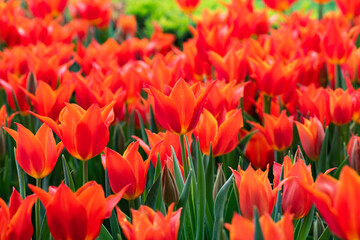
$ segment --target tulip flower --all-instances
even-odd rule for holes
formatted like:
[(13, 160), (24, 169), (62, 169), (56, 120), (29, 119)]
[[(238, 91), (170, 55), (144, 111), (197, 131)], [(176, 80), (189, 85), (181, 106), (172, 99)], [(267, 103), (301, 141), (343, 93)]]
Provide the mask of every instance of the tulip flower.
[(54, 91), (48, 84), (42, 81), (38, 81), (38, 85), (36, 89), (35, 94), (33, 94), (24, 89), (23, 90), (28, 97), (29, 97), (31, 101), (34, 106), (35, 111), (40, 115), (46, 116), (51, 118), (56, 121), (58, 121), (59, 114), (61, 110), (65, 107), (65, 102), (68, 102), (72, 94), (73, 90), (73, 86), (64, 85), (60, 85), (59, 88)]
[(263, 0), (266, 5), (271, 8), (278, 11), (284, 11), (289, 9), (293, 3), (297, 1), (298, 0)]
[(161, 212), (155, 212), (150, 208), (144, 205), (140, 206), (139, 210), (131, 209), (132, 217), (132, 224), (127, 220), (125, 215), (122, 213), (118, 207), (117, 208), (118, 221), (122, 229), (124, 234), (128, 240), (147, 239), (170, 240), (176, 240), (178, 235), (178, 231), (180, 224), (181, 207), (178, 211), (173, 211), (174, 205), (175, 204), (171, 204), (168, 209), (166, 216), (163, 216)]
[(9, 128), (4, 127), (5, 130), (13, 137), (17, 144), (16, 153), (16, 159), (22, 169), (29, 175), (37, 179), (43, 178), (49, 174), (53, 169), (62, 150), (63, 150), (64, 145), (61, 141), (56, 145), (52, 130), (45, 124), (41, 126), (35, 135), (29, 130), (22, 125), (17, 123), (18, 132), (15, 131)]
[(28, 6), (32, 13), (35, 17), (45, 18), (45, 17), (50, 15), (54, 17), (56, 17), (61, 14), (64, 10), (67, 4), (67, 0), (54, 0), (50, 1), (46, 0), (27, 0), (27, 2)]
[(246, 157), (250, 162), (253, 167), (257, 169), (259, 168), (261, 169), (265, 169), (269, 163), (270, 167), (273, 164), (274, 160), (274, 152), (272, 148), (267, 142), (266, 138), (259, 132), (255, 132), (252, 136), (246, 145), (244, 153)]
[(250, 164), (246, 171), (239, 170), (239, 172), (232, 170), (234, 175), (239, 195), (239, 202), (240, 210), (242, 214), (245, 218), (252, 219), (254, 211), (254, 207), (257, 207), (260, 216), (266, 213), (271, 214), (274, 206), (275, 201), (275, 197), (277, 190), (273, 190), (271, 186), (270, 182), (268, 178), (268, 168), (264, 171), (258, 169), (255, 172)]
[(330, 106), (331, 119), (334, 124), (338, 125), (342, 125), (346, 124), (350, 122), (353, 116), (352, 99), (350, 93), (338, 87), (335, 91), (329, 90), (330, 102), (329, 106)]
[(210, 151), (210, 143), (212, 143), (212, 150), (214, 156), (218, 156), (226, 154), (230, 152), (235, 149), (239, 142), (239, 138), (238, 137), (240, 129), (243, 127), (243, 122), (242, 113), (241, 109), (236, 109), (229, 111), (226, 115), (224, 122), (219, 123), (211, 113), (205, 109), (204, 109), (203, 113), (200, 118), (199, 122), (194, 132), (195, 138), (199, 138), (200, 148), (204, 154), (209, 155)]
[(97, 26), (102, 28), (107, 26), (109, 23), (111, 16), (111, 0), (77, 0), (72, 2), (72, 3), (69, 7), (70, 11), (74, 17), (80, 17), (80, 18), (88, 20), (92, 25)]
[(319, 158), (323, 140), (325, 135), (323, 126), (322, 125), (318, 118), (314, 117), (309, 120), (305, 118), (304, 119), (304, 124), (301, 123), (296, 121), (295, 123), (297, 127), (301, 143), (306, 154), (309, 158), (315, 161)]
[(347, 153), (349, 157), (349, 164), (353, 169), (359, 173), (360, 173), (360, 137), (356, 136), (352, 136), (349, 141), (347, 145)]
[(109, 140), (109, 131), (108, 127), (114, 118), (113, 108), (114, 102), (100, 109), (98, 105), (93, 105), (86, 111), (76, 104), (69, 104), (67, 103), (60, 113), (59, 118), (59, 125), (51, 118), (33, 113), (32, 114), (44, 122), (59, 136), (68, 152), (74, 157), (82, 161), (86, 161), (101, 153), (106, 146)]
[[(263, 236), (265, 240), (278, 239), (285, 240), (289, 240), (294, 239), (294, 229), (291, 216), (289, 213), (285, 213), (283, 217), (279, 222), (275, 223), (269, 214), (265, 214), (260, 217), (259, 221)], [(225, 222), (225, 228), (229, 229), (230, 235), (230, 240), (243, 240), (254, 239), (255, 235), (255, 224), (254, 222), (235, 213), (232, 219), (231, 224)]]
[(183, 135), (191, 131), (195, 128), (197, 124), (205, 102), (207, 96), (209, 92), (213, 86), (214, 82), (207, 87), (204, 91), (203, 90), (197, 98), (192, 90), (197, 87), (197, 83), (189, 87), (185, 80), (181, 78), (177, 82), (173, 88), (169, 96), (167, 96), (155, 88), (150, 85), (150, 90), (154, 98), (155, 102), (154, 110), (156, 118), (160, 125), (167, 130), (179, 135)]
[(288, 181), (284, 182), (283, 188), (282, 201), (282, 208), (283, 212), (289, 212), (296, 219), (302, 218), (307, 215), (311, 208), (313, 204), (311, 197), (307, 192), (307, 191), (301, 188), (298, 182), (299, 181), (306, 185), (310, 186), (314, 183), (311, 172), (311, 165), (306, 166), (303, 159), (298, 159), (294, 165), (290, 158), (286, 156), (282, 165), (278, 163), (274, 163), (274, 187), (277, 187), (281, 175), (281, 171), (283, 167), (283, 178), (286, 179), (288, 178)]
[(298, 62), (296, 61), (286, 63), (281, 59), (276, 60), (272, 58), (268, 57), (268, 59), (264, 60), (256, 58), (257, 59), (250, 58), (249, 61), (252, 73), (251, 76), (256, 82), (258, 87), (261, 92), (268, 96), (274, 96), (282, 94), (290, 90), (295, 87), (296, 79), (298, 72)]
[(336, 64), (340, 64), (344, 63), (351, 53), (354, 47), (353, 43), (349, 36), (347, 35), (345, 31), (342, 31), (335, 20), (336, 19), (331, 19), (327, 25), (327, 29), (322, 41), (321, 46), (327, 60), (331, 63)]
[(136, 19), (134, 15), (120, 15), (118, 20), (117, 22), (117, 26), (119, 27), (126, 38), (135, 36), (137, 31), (137, 24)]
[(111, 188), (114, 192), (118, 192), (127, 185), (130, 184), (125, 193), (124, 194), (124, 198), (128, 200), (136, 199), (138, 197), (142, 194), (146, 186), (146, 182), (147, 172), (149, 167), (150, 159), (143, 161), (142, 157), (138, 151), (139, 146), (139, 142), (132, 142), (125, 151), (123, 155), (121, 155), (113, 150), (106, 148), (104, 152), (106, 153), (102, 156), (102, 160), (107, 170), (109, 178)]
[(31, 216), (32, 208), (37, 198), (35, 195), (28, 196), (23, 200), (18, 192), (13, 187), (13, 192), (10, 198), (9, 205), (9, 209), (4, 200), (0, 198), (0, 239), (11, 239), (16, 240), (27, 239), (31, 239), (33, 234), (33, 228), (31, 220)]
[(200, 0), (176, 0), (177, 3), (182, 10), (186, 13), (190, 13), (194, 11), (198, 4), (199, 4)]
[(309, 186), (299, 181), (302, 187), (308, 191), (312, 198), (321, 216), (325, 221), (332, 232), (339, 238), (348, 240), (353, 239), (360, 239), (360, 228), (359, 230), (360, 222), (360, 206), (358, 203), (360, 196), (360, 178), (356, 171), (348, 166), (344, 166), (340, 174), (339, 181), (330, 176), (321, 173), (317, 178), (313, 186)]
[(360, 2), (356, 0), (335, 0), (336, 3), (339, 8), (343, 14), (344, 15), (349, 19), (353, 19), (358, 16), (360, 15)]
[[(145, 129), (149, 142), (148, 146), (140, 137), (132, 136), (138, 141), (140, 145), (144, 150), (148, 157), (151, 161), (154, 167), (156, 167), (158, 155), (159, 155), (162, 167), (164, 167), (167, 157), (172, 157), (172, 150), (173, 148), (180, 165), (182, 165), (182, 158), (180, 145), (180, 141), (179, 137), (175, 134), (171, 132), (167, 131), (165, 132), (153, 133), (147, 129)], [(191, 134), (187, 134), (188, 141), (190, 146), (192, 143)], [(183, 144), (186, 144), (185, 139)]]
[(58, 188), (50, 187), (48, 193), (41, 189), (30, 184), (29, 187), (39, 198), (45, 207), (47, 220), (50, 232), (55, 240), (60, 239), (76, 239), (80, 240), (89, 239), (94, 239), (99, 235), (101, 225), (104, 219), (109, 218), (113, 209), (122, 197), (126, 189), (126, 186), (116, 194), (106, 198), (102, 186), (91, 180), (80, 188), (74, 194), (63, 182)]
[(278, 118), (268, 114), (264, 114), (265, 123), (263, 128), (259, 123), (249, 122), (264, 135), (269, 145), (276, 151), (281, 152), (291, 146), (293, 138), (293, 117), (287, 117), (284, 109)]

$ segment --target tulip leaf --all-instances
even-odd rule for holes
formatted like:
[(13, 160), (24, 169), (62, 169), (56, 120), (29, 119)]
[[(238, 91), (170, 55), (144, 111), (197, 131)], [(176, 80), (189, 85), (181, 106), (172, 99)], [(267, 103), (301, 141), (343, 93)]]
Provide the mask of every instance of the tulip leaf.
[(16, 165), (18, 177), (20, 191), (20, 195), (24, 200), (26, 196), (25, 182), (24, 173), (20, 166), (19, 165), (16, 159), (16, 153), (15, 155), (16, 149), (14, 146), (14, 152)]
[(206, 202), (206, 187), (205, 176), (204, 163), (203, 156), (202, 156), (199, 144), (199, 140), (197, 138), (197, 192), (197, 216), (196, 239), (200, 240), (204, 239), (204, 218)]
[(325, 132), (324, 140), (323, 140), (321, 149), (319, 158), (317, 162), (315, 162), (316, 166), (317, 175), (321, 174), (319, 173), (323, 173), (326, 171), (327, 155), (328, 147), (329, 133), (330, 135), (329, 127), (328, 127)]
[(46, 214), (43, 219), (40, 231), (40, 239), (45, 240), (46, 240), (50, 239), (50, 235), (51, 236), (49, 228), (47, 223), (47, 219)]
[(258, 132), (258, 130), (254, 130), (256, 131), (252, 131), (250, 132), (245, 136), (241, 139), (238, 145), (243, 146), (245, 146), (254, 134)]
[(171, 146), (173, 157), (173, 159), (174, 175), (176, 182), (177, 186), (179, 190), (179, 192), (182, 192), (184, 185), (184, 183), (182, 175), (178, 161), (178, 160), (175, 153), (174, 148)]
[(75, 192), (75, 187), (72, 176), (71, 177), (71, 173), (68, 165), (64, 156), (63, 154), (62, 156), (62, 161), (64, 176), (64, 180), (66, 185), (74, 192)]
[(109, 232), (103, 224), (101, 227), (99, 236), (95, 239), (99, 240), (112, 240), (113, 238)]
[(160, 187), (161, 180), (161, 176), (159, 175), (156, 180), (155, 180), (148, 193), (146, 197), (145, 204), (146, 205), (150, 207), (155, 210), (156, 204), (156, 200), (157, 200)]
[(338, 166), (334, 174), (334, 178), (338, 179), (340, 175), (342, 168), (348, 163), (349, 157), (347, 156)]
[(256, 207), (254, 207), (254, 223), (255, 227), (254, 240), (263, 240), (264, 238), (261, 227), (259, 220), (259, 216), (258, 211)]
[(214, 160), (212, 156), (212, 143), (210, 143), (210, 152), (208, 158), (208, 162), (206, 170), (206, 178), (205, 176), (206, 182), (206, 201), (207, 209), (210, 209), (209, 214), (207, 214), (208, 221), (213, 221), (214, 218), (212, 209), (214, 208), (213, 192), (214, 186)]
[(156, 125), (154, 112), (153, 107), (154, 106), (150, 105), (150, 130), (152, 133), (156, 133), (158, 132), (157, 129)]
[[(116, 213), (115, 209), (113, 209), (109, 220), (110, 224), (110, 228), (113, 236), (118, 236), (116, 235), (120, 234), (120, 228), (116, 217)], [(107, 169), (105, 169), (105, 192), (106, 196), (110, 196), (111, 194), (110, 186), (109, 181)]]
[[(282, 215), (282, 199), (281, 188), (277, 193), (276, 205), (274, 210), (274, 214), (273, 216), (274, 222), (276, 222), (281, 219), (279, 219), (279, 215)], [(282, 165), (280, 177), (279, 182), (281, 182), (283, 180), (284, 176), (284, 166)]]
[(331, 232), (328, 226), (327, 226), (323, 233), (321, 235), (318, 240), (326, 240), (330, 239), (331, 233)]
[[(184, 188), (183, 189), (180, 195), (179, 200), (176, 206), (177, 209), (182, 208), (180, 219), (179, 235), (181, 235), (182, 231), (181, 232), (182, 227), (185, 222), (186, 221), (190, 221), (191, 219), (192, 218), (188, 218), (184, 219), (185, 216), (187, 211), (187, 208), (186, 208), (189, 196), (191, 186), (191, 182), (193, 174), (193, 170), (190, 170), (189, 174), (185, 182)], [(185, 230), (186, 232), (186, 229)], [(180, 237), (179, 238), (180, 240)]]
[(142, 139), (146, 144), (148, 144), (148, 140), (144, 125), (142, 117), (138, 110), (136, 110), (136, 113), (138, 117), (140, 125), (140, 128)]
[(215, 200), (214, 207), (214, 212), (215, 220), (214, 225), (212, 238), (213, 240), (220, 239), (221, 239), (221, 235), (223, 226), (223, 224), (221, 220), (223, 219), (225, 203), (226, 203), (227, 195), (229, 189), (232, 185), (233, 179), (233, 175), (230, 176), (230, 177), (223, 186), (220, 190)]
[(304, 240), (306, 239), (308, 235), (312, 225), (313, 221), (313, 217), (315, 210), (315, 206), (312, 206), (311, 210), (309, 212), (304, 218), (299, 221), (301, 222), (297, 224), (295, 228), (295, 235), (294, 233), (295, 239)]

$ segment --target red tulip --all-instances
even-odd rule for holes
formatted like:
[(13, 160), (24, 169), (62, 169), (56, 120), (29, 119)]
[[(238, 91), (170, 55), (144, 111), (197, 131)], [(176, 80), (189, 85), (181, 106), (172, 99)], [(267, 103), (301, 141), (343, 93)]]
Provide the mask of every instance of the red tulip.
[(62, 150), (63, 150), (64, 145), (61, 141), (56, 145), (52, 130), (44, 123), (39, 129), (35, 135), (29, 130), (17, 122), (18, 132), (15, 131), (9, 128), (3, 128), (13, 137), (17, 144), (16, 153), (16, 159), (22, 169), (29, 175), (35, 178), (39, 179), (43, 178), (49, 174), (53, 169)]
[(259, 168), (264, 169), (269, 165), (267, 164), (272, 165), (274, 161), (274, 152), (272, 148), (267, 142), (266, 138), (259, 132), (257, 132), (253, 134), (246, 146), (244, 154), (254, 168), (258, 169)]
[(197, 6), (199, 4), (200, 0), (176, 0), (176, 1), (179, 6), (184, 12), (189, 13), (193, 12)]
[(37, 17), (44, 18), (50, 15), (53, 17), (56, 17), (61, 14), (64, 10), (67, 4), (67, 0), (50, 0), (52, 1), (46, 0), (27, 0), (27, 3), (29, 8), (34, 16)]
[(267, 6), (275, 10), (280, 11), (284, 11), (289, 9), (293, 3), (297, 1), (298, 0), (263, 0)]
[(10, 198), (9, 205), (9, 209), (5, 203), (0, 197), (0, 239), (3, 240), (9, 239), (16, 240), (27, 239), (31, 239), (33, 234), (33, 228), (31, 220), (31, 216), (32, 208), (37, 198), (35, 195), (27, 196), (24, 201), (18, 192), (13, 187), (13, 192)]
[(90, 181), (83, 186), (74, 193), (63, 183), (58, 188), (52, 187), (49, 188), (49, 194), (42, 189), (29, 184), (29, 188), (37, 195), (42, 202), (46, 210), (47, 222), (51, 233), (55, 240), (60, 239), (68, 239), (89, 240), (94, 239), (99, 235), (101, 225), (104, 219), (109, 218), (113, 209), (122, 197), (126, 189), (126, 187), (117, 193), (106, 198), (102, 186), (98, 184), (94, 181)]
[(149, 167), (150, 159), (143, 161), (142, 157), (138, 151), (139, 146), (139, 142), (132, 142), (125, 151), (123, 155), (121, 155), (113, 150), (106, 148), (105, 153), (102, 157), (104, 163), (108, 172), (109, 179), (111, 188), (114, 192), (119, 192), (121, 189), (130, 184), (125, 193), (124, 194), (124, 198), (128, 200), (135, 199), (140, 196), (143, 192), (146, 186), (146, 182), (147, 172)]
[(320, 214), (325, 221), (332, 232), (341, 239), (360, 239), (360, 206), (358, 203), (360, 196), (360, 178), (354, 170), (348, 166), (344, 166), (340, 174), (339, 181), (330, 176), (320, 173), (312, 187), (299, 181), (302, 187), (308, 191), (312, 198)]
[(301, 142), (304, 150), (307, 156), (314, 161), (318, 159), (320, 154), (321, 149), (323, 140), (325, 135), (323, 126), (322, 125), (318, 118), (314, 117), (309, 120), (308, 120), (304, 118), (304, 124), (301, 123), (296, 121), (296, 124)]
[(109, 126), (112, 122), (114, 118), (113, 108), (114, 102), (113, 102), (101, 109), (100, 109), (98, 105), (93, 105), (86, 111), (76, 104), (67, 104), (60, 113), (59, 118), (59, 125), (51, 118), (33, 113), (32, 114), (44, 122), (59, 136), (68, 152), (74, 157), (81, 160), (86, 161), (101, 153), (106, 146), (109, 140)]
[[(264, 239), (267, 240), (275, 239), (282, 240), (290, 240), (294, 239), (294, 229), (291, 216), (289, 213), (285, 213), (283, 217), (279, 222), (275, 223), (269, 214), (265, 214), (259, 218), (260, 225)], [(230, 240), (243, 240), (254, 239), (255, 235), (255, 225), (254, 221), (250, 221), (249, 219), (245, 218), (240, 215), (235, 213), (232, 219), (231, 224), (227, 223), (225, 224), (225, 228), (229, 229), (230, 235)]]
[(197, 98), (195, 95), (193, 89), (197, 87), (197, 84), (193, 84), (190, 88), (184, 79), (179, 79), (172, 90), (169, 96), (167, 96), (155, 88), (150, 85), (150, 89), (155, 101), (154, 109), (156, 118), (162, 127), (163, 127), (167, 130), (179, 135), (183, 135), (191, 131), (196, 127), (206, 99), (206, 97), (213, 86), (214, 82), (207, 87)]
[(140, 206), (139, 210), (135, 210), (131, 209), (132, 215), (132, 223), (129, 222), (124, 214), (117, 207), (118, 221), (125, 235), (128, 240), (146, 239), (169, 240), (176, 240), (178, 235), (178, 231), (180, 223), (181, 208), (175, 212), (173, 211), (174, 203), (169, 206), (166, 217), (161, 214), (163, 213), (157, 212), (155, 213), (152, 209), (144, 205)]
[(284, 182), (283, 188), (282, 201), (282, 208), (283, 212), (288, 212), (293, 215), (294, 218), (297, 219), (301, 218), (307, 215), (311, 208), (313, 204), (313, 202), (310, 195), (299, 185), (298, 181), (300, 181), (304, 184), (310, 186), (314, 183), (311, 172), (311, 165), (306, 166), (303, 159), (298, 159), (294, 165), (290, 158), (286, 156), (282, 165), (278, 163), (274, 163), (274, 187), (277, 187), (280, 178), (282, 166), (283, 168), (283, 177), (284, 179), (288, 178), (288, 181)]
[(346, 124), (350, 122), (353, 116), (352, 99), (350, 93), (340, 88), (335, 89), (337, 90), (329, 90), (330, 102), (329, 107), (330, 105), (331, 120), (334, 124), (338, 125), (342, 125)]
[(213, 156), (218, 156), (223, 155), (230, 152), (235, 149), (239, 142), (239, 138), (238, 136), (243, 124), (242, 112), (241, 109), (232, 110), (227, 113), (224, 122), (218, 122), (212, 114), (208, 111), (205, 108), (200, 118), (199, 122), (194, 132), (195, 137), (199, 139), (200, 147), (202, 152), (207, 155), (210, 153), (210, 143), (212, 143)]
[(259, 123), (250, 122), (253, 126), (259, 130), (265, 137), (269, 145), (275, 150), (280, 152), (286, 149), (291, 146), (293, 138), (293, 117), (287, 117), (284, 109), (278, 118), (268, 114), (264, 114), (265, 123), (263, 128)]

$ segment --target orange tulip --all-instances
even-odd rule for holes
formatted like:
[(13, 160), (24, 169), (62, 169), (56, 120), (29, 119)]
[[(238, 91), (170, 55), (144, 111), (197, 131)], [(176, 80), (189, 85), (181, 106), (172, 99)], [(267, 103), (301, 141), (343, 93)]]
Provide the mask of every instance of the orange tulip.
[(132, 215), (132, 223), (129, 222), (124, 214), (120, 210), (117, 206), (118, 221), (125, 235), (128, 240), (147, 239), (170, 240), (176, 240), (178, 235), (178, 231), (180, 224), (181, 207), (178, 211), (173, 211), (174, 203), (169, 206), (166, 216), (163, 216), (161, 212), (155, 212), (150, 208), (144, 205), (140, 206), (139, 210), (131, 209)]
[(360, 178), (356, 172), (348, 166), (344, 166), (340, 174), (339, 181), (330, 176), (323, 174), (319, 175), (312, 187), (309, 186), (300, 182), (301, 186), (309, 192), (320, 214), (327, 224), (330, 229), (334, 234), (342, 239), (360, 239), (360, 206), (358, 203), (360, 196)]
[(47, 16), (51, 15), (52, 17), (56, 17), (61, 14), (64, 10), (67, 4), (67, 0), (51, 0), (53, 1), (45, 0), (27, 0), (27, 2), (28, 6), (32, 13), (35, 17), (45, 18)]
[(277, 187), (281, 174), (281, 170), (283, 166), (283, 173), (284, 179), (288, 178), (288, 181), (284, 182), (283, 188), (282, 201), (282, 208), (283, 212), (288, 212), (291, 214), (293, 214), (295, 219), (304, 218), (310, 210), (313, 204), (311, 197), (307, 192), (307, 191), (301, 188), (298, 182), (299, 181), (306, 185), (310, 186), (314, 183), (311, 172), (311, 165), (306, 166), (304, 160), (299, 158), (295, 164), (293, 164), (290, 158), (286, 156), (282, 165), (278, 163), (274, 163), (274, 186)]
[(329, 90), (330, 102), (330, 107), (331, 119), (334, 124), (339, 125), (343, 125), (349, 123), (353, 117), (352, 100), (351, 96), (348, 91), (344, 91), (343, 89), (339, 88), (335, 89), (337, 90)]
[[(267, 240), (275, 239), (282, 240), (290, 240), (294, 239), (294, 229), (291, 216), (289, 213), (285, 213), (283, 217), (279, 222), (275, 223), (270, 216), (271, 215), (265, 214), (260, 217), (259, 221), (263, 235), (264, 239)], [(231, 224), (225, 222), (225, 228), (229, 229), (230, 235), (230, 240), (243, 240), (254, 239), (255, 235), (255, 226), (254, 222), (235, 213), (232, 219)]]
[[(149, 142), (148, 146), (140, 137), (132, 136), (138, 141), (140, 145), (144, 150), (148, 157), (151, 161), (154, 167), (156, 167), (158, 155), (159, 155), (162, 167), (165, 167), (165, 162), (168, 157), (172, 157), (172, 148), (173, 148), (178, 160), (180, 165), (182, 165), (182, 158), (180, 144), (180, 140), (177, 134), (167, 131), (165, 132), (153, 133), (147, 129), (145, 129)], [(187, 134), (188, 141), (190, 146), (192, 142), (191, 134)], [(185, 140), (183, 144), (186, 144)]]
[(106, 199), (102, 186), (98, 184), (94, 181), (90, 181), (77, 190), (75, 194), (63, 183), (58, 187), (49, 187), (49, 194), (42, 189), (29, 184), (29, 187), (39, 198), (45, 207), (48, 226), (51, 233), (55, 240), (60, 239), (68, 239), (89, 240), (94, 239), (99, 235), (101, 225), (104, 219), (109, 218), (113, 209), (122, 197), (126, 189), (126, 187), (114, 195), (110, 195)]
[(210, 152), (210, 143), (212, 143), (212, 150), (214, 156), (218, 156), (223, 155), (230, 152), (235, 149), (239, 142), (239, 137), (238, 137), (240, 129), (243, 127), (243, 122), (242, 113), (241, 109), (235, 109), (228, 112), (223, 122), (218, 122), (212, 114), (208, 111), (205, 108), (200, 118), (199, 122), (194, 132), (195, 138), (199, 138), (200, 147), (202, 152), (208, 156)]
[(274, 161), (274, 152), (272, 148), (267, 142), (266, 138), (260, 132), (256, 132), (251, 138), (247, 144), (244, 153), (246, 157), (250, 162), (253, 167), (257, 169), (259, 168), (264, 169), (269, 165), (267, 164), (272, 165)]
[(131, 37), (136, 35), (137, 29), (137, 24), (136, 19), (134, 15), (120, 15), (118, 20), (117, 22), (117, 26), (121, 28), (121, 30), (125, 37), (131, 36)]
[(88, 20), (92, 25), (100, 27), (105, 27), (109, 24), (111, 16), (111, 0), (75, 0), (69, 7), (70, 11), (74, 17), (80, 17), (80, 18)]
[(54, 91), (48, 84), (42, 81), (38, 81), (38, 85), (36, 89), (35, 95), (22, 88), (25, 93), (31, 100), (35, 110), (38, 114), (49, 117), (56, 121), (58, 121), (59, 114), (61, 110), (65, 107), (65, 102), (68, 102), (72, 94), (73, 90), (73, 85), (60, 85), (58, 89)]
[(327, 29), (321, 43), (321, 46), (327, 60), (331, 63), (336, 64), (340, 64), (344, 63), (351, 53), (354, 47), (353, 43), (349, 36), (348, 36), (346, 32), (341, 29), (335, 19), (331, 19), (327, 25)]
[(101, 153), (106, 146), (109, 140), (109, 131), (108, 127), (114, 118), (113, 108), (114, 102), (106, 106), (101, 110), (98, 105), (93, 105), (86, 111), (76, 104), (69, 104), (67, 103), (60, 113), (59, 118), (59, 125), (51, 118), (33, 113), (32, 114), (44, 122), (59, 136), (68, 152), (74, 157), (80, 160), (86, 161)]
[(293, 117), (287, 117), (284, 109), (278, 118), (268, 114), (264, 114), (265, 123), (263, 128), (259, 123), (250, 122), (253, 126), (259, 130), (265, 137), (269, 145), (275, 150), (281, 152), (291, 146), (293, 138)]
[(24, 201), (18, 192), (13, 187), (13, 192), (10, 198), (9, 205), (9, 209), (5, 202), (0, 197), (0, 239), (4, 240), (7, 239), (17, 240), (26, 239), (31, 239), (33, 234), (33, 228), (31, 220), (31, 216), (32, 208), (37, 198), (35, 195), (27, 196)]
[(305, 118), (304, 119), (304, 124), (301, 123), (296, 121), (296, 124), (301, 142), (301, 143), (306, 154), (309, 158), (315, 161), (319, 158), (323, 140), (325, 135), (323, 126), (317, 117), (314, 117), (309, 120)]
[(356, 0), (334, 0), (341, 11), (348, 19), (352, 19), (360, 15), (360, 2)]
[(7, 101), (12, 110), (17, 111), (17, 108), (15, 102), (15, 98), (20, 110), (23, 114), (24, 113), (28, 110), (29, 110), (29, 105), (27, 101), (25, 93), (21, 90), (20, 86), (24, 88), (26, 88), (27, 82), (27, 76), (23, 75), (19, 77), (13, 74), (8, 74), (8, 81), (6, 81), (0, 78), (0, 84), (4, 89), (7, 97)]
[(176, 0), (177, 3), (180, 8), (186, 13), (190, 13), (194, 11), (198, 4), (199, 4), (200, 0)]
[(284, 11), (290, 8), (293, 3), (297, 1), (298, 0), (263, 0), (266, 5), (271, 8), (278, 11)]
[(167, 130), (179, 135), (183, 135), (191, 131), (195, 128), (197, 124), (205, 102), (207, 96), (209, 92), (213, 86), (214, 82), (207, 87), (197, 98), (195, 95), (193, 89), (195, 89), (198, 84), (194, 84), (190, 88), (183, 78), (177, 81), (169, 96), (167, 96), (155, 88), (151, 86), (150, 87), (151, 92), (154, 98), (155, 102), (154, 110), (156, 118), (162, 127), (163, 127)]
[(109, 179), (111, 188), (114, 192), (118, 192), (127, 185), (130, 184), (125, 193), (124, 198), (128, 200), (135, 199), (140, 196), (143, 192), (146, 186), (147, 171), (149, 167), (150, 159), (143, 161), (142, 157), (138, 151), (139, 146), (139, 142), (132, 142), (125, 151), (123, 155), (121, 155), (113, 150), (106, 148), (105, 153), (102, 157), (102, 160), (108, 172)]
[(239, 195), (239, 202), (240, 210), (242, 214), (245, 218), (252, 219), (254, 211), (254, 207), (257, 207), (260, 216), (266, 213), (271, 214), (274, 206), (275, 200), (275, 195), (277, 191), (272, 189), (270, 182), (268, 178), (268, 168), (264, 172), (258, 168), (255, 172), (250, 164), (246, 171), (240, 170), (240, 172), (233, 170), (232, 171), (234, 175)]
[(296, 61), (286, 63), (283, 59), (276, 60), (272, 57), (268, 57), (268, 59), (263, 60), (258, 58), (254, 59), (250, 57), (249, 62), (252, 73), (251, 75), (255, 80), (260, 91), (269, 96), (274, 96), (282, 94), (291, 90), (295, 85), (297, 77), (298, 71), (298, 62)]
[(29, 130), (22, 125), (17, 123), (18, 132), (15, 131), (9, 128), (4, 127), (5, 130), (13, 137), (17, 144), (16, 153), (16, 159), (19, 164), (24, 171), (29, 175), (35, 178), (39, 179), (43, 178), (49, 174), (53, 169), (62, 150), (63, 150), (64, 145), (61, 141), (57, 145), (53, 136), (53, 133), (49, 127), (45, 124), (41, 126), (35, 135)]

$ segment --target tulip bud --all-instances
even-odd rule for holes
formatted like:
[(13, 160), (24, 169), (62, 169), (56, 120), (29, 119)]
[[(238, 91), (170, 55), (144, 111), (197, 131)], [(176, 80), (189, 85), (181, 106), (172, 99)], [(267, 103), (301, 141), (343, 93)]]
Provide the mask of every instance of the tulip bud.
[(295, 153), (294, 158), (294, 162), (298, 161), (296, 160), (301, 160), (305, 161), (305, 159), (301, 150), (300, 146), (298, 144), (298, 147)]
[(179, 191), (176, 184), (175, 179), (173, 175), (167, 166), (168, 165), (165, 165), (162, 172), (162, 177), (161, 181), (162, 193), (163, 200), (168, 206), (172, 203), (176, 203), (175, 204), (179, 201)]
[(35, 94), (37, 87), (37, 81), (35, 75), (31, 72), (30, 72), (27, 78), (27, 82), (26, 89), (29, 93), (34, 94)]
[(359, 173), (360, 171), (360, 144), (359, 137), (357, 136), (352, 136), (349, 141), (347, 148), (347, 150), (349, 157), (349, 163), (351, 167)]
[(316, 213), (316, 220), (314, 222), (314, 239), (319, 239), (322, 234), (323, 233), (325, 229), (321, 219), (318, 213)]
[(215, 181), (213, 189), (213, 199), (215, 200), (218, 193), (223, 185), (225, 184), (226, 180), (224, 173), (222, 169), (222, 164), (219, 164)]

